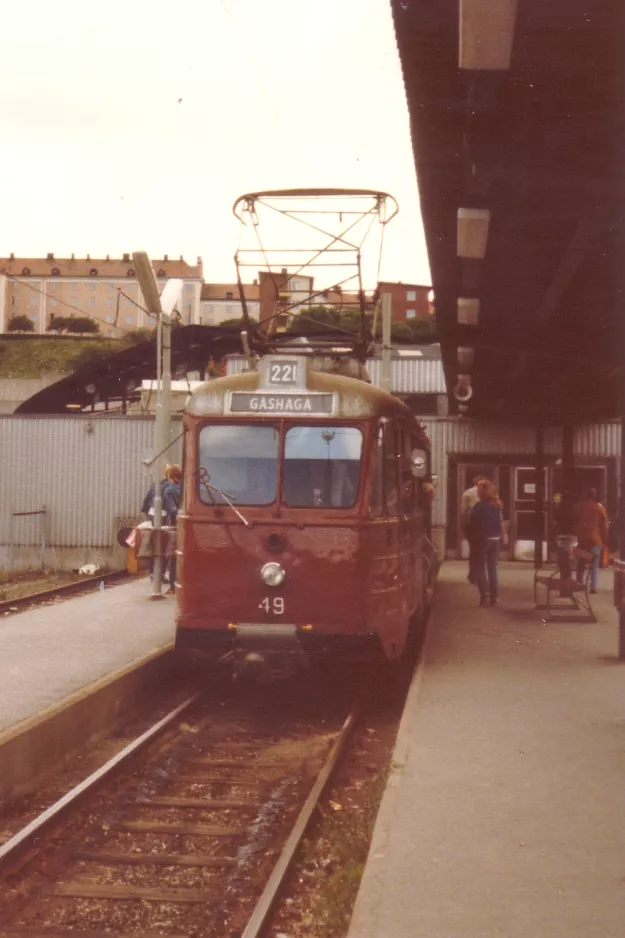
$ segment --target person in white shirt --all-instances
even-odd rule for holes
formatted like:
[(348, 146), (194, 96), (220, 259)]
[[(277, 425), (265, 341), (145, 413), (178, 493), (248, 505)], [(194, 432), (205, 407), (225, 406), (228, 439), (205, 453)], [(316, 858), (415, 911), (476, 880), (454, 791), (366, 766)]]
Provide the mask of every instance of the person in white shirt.
[(461, 500), (461, 519), (463, 536), (468, 540), (469, 548), (469, 552), (468, 573), (467, 578), (470, 583), (475, 583), (474, 569), (475, 555), (475, 546), (469, 522), (472, 509), (479, 502), (480, 498), (478, 490), (478, 484), (486, 478), (482, 475), (476, 475), (473, 479), (473, 485), (464, 491)]

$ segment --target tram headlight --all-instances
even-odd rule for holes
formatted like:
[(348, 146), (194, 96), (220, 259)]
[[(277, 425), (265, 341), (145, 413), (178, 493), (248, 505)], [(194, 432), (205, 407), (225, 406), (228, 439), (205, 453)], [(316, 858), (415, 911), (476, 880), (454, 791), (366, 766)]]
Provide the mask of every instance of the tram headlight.
[(268, 562), (261, 569), (261, 578), (267, 586), (276, 587), (280, 586), (284, 582), (286, 574), (284, 570), (278, 562)]

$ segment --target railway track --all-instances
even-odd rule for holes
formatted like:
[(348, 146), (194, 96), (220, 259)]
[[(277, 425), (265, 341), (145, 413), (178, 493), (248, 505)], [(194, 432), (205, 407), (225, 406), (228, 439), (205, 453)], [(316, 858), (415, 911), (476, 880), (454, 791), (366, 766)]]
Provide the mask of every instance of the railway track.
[(94, 591), (98, 589), (102, 581), (106, 584), (124, 581), (133, 578), (125, 571), (116, 571), (91, 577), (85, 577), (78, 581), (57, 586), (53, 588), (28, 594), (9, 600), (0, 601), (0, 615), (17, 612), (27, 607), (36, 605), (56, 599), (62, 599), (67, 596)]
[[(0, 848), (0, 873), (5, 899), (0, 907), (0, 937), (50, 938), (69, 933), (79, 938), (124, 935), (138, 938), (208, 936), (259, 938), (313, 812), (346, 747), (359, 716), (355, 705), (344, 723), (329, 729), (327, 721), (311, 728), (310, 722), (280, 713), (228, 717), (202, 708), (201, 694), (194, 696), (169, 714)], [(138, 766), (136, 754), (150, 744), (150, 752)]]

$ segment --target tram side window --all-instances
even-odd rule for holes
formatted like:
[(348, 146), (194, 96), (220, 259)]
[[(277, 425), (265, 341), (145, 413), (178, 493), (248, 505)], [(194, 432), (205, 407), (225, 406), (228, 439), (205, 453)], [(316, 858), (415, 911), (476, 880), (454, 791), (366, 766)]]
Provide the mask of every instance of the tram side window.
[(289, 507), (310, 507), (349, 508), (355, 504), (359, 490), (362, 444), (362, 432), (354, 427), (313, 427), (297, 426), (287, 430), (285, 441), (282, 499)]
[(207, 472), (205, 480), (211, 487), (203, 484), (201, 472), (198, 481), (199, 500), (207, 504), (226, 503), (220, 492), (224, 492), (237, 505), (266, 505), (275, 501), (276, 495), (279, 442), (279, 432), (276, 427), (264, 425), (220, 425), (204, 425), (199, 434), (199, 466)]
[(394, 426), (388, 424), (379, 429), (374, 451), (372, 486), (370, 508), (372, 517), (379, 517), (384, 514), (395, 515), (399, 513), (399, 452), (400, 438)]
[[(429, 504), (424, 487), (424, 479), (414, 479), (415, 505), (419, 508), (427, 508)], [(424, 445), (423, 440), (415, 436), (413, 436), (411, 446), (413, 450), (422, 450)]]
[(385, 511), (384, 494), (384, 446), (383, 441), (384, 433), (383, 428), (379, 428), (374, 444), (374, 450), (372, 462), (372, 482), (370, 502), (370, 512), (373, 517), (379, 517), (383, 515)]
[(393, 425), (386, 425), (384, 435), (384, 483), (387, 512), (391, 515), (399, 514), (399, 448), (398, 432)]
[(407, 428), (402, 428), (400, 432), (400, 445), (398, 451), (399, 455), (400, 489), (401, 507), (403, 515), (413, 515), (417, 507), (417, 487), (412, 472), (412, 463), (411, 456), (413, 447), (411, 434)]

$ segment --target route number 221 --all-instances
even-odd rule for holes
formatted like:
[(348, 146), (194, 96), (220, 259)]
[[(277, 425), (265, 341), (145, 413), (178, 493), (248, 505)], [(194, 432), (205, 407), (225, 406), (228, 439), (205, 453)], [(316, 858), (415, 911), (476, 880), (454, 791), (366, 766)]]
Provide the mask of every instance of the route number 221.
[(296, 380), (296, 363), (274, 363), (270, 365), (270, 382), (273, 384), (294, 384)]

